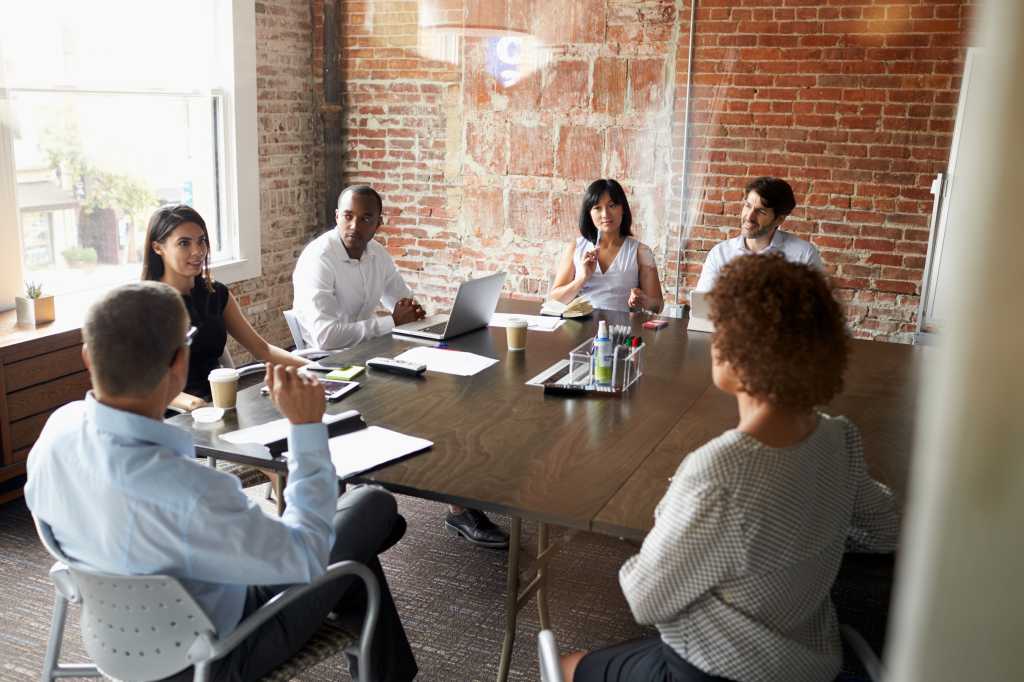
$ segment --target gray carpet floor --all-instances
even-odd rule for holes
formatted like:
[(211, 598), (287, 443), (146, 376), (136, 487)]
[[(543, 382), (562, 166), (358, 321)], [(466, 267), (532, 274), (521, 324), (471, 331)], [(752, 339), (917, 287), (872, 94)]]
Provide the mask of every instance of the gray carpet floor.
[[(495, 680), (504, 627), (505, 552), (478, 548), (445, 533), (442, 526), (445, 506), (401, 496), (398, 504), (409, 525), (405, 538), (381, 558), (419, 665), (419, 680), (453, 682)], [(562, 652), (598, 647), (648, 634), (633, 622), (617, 581), (618, 568), (636, 549), (616, 539), (582, 533), (551, 564), (550, 616)], [(0, 681), (37, 679), (47, 641), (54, 591), (47, 574), (52, 561), (36, 538), (31, 518), (22, 500), (0, 505)], [(520, 613), (510, 679), (516, 681), (539, 680), (535, 638), (540, 626), (534, 601)], [(313, 681), (349, 679), (341, 656), (337, 656), (296, 679)], [(65, 638), (65, 662), (85, 660), (78, 633), (77, 615), (74, 607)], [(526, 523), (524, 545), (532, 546), (536, 526)], [(495, 521), (507, 526), (507, 520), (496, 516)]]

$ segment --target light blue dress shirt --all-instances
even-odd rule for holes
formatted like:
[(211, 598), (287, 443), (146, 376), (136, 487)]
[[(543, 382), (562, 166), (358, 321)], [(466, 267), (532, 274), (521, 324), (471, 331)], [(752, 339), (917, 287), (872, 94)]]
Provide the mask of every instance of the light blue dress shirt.
[[(741, 235), (719, 243), (712, 248), (705, 260), (698, 283), (694, 291), (707, 292), (712, 289), (721, 269), (734, 258), (755, 253), (747, 248), (745, 238)], [(768, 253), (775, 252), (782, 253), (788, 262), (808, 265), (821, 271), (825, 270), (820, 254), (814, 245), (788, 232), (777, 229), (773, 235), (769, 246), (757, 253)]]
[(326, 428), (323, 424), (292, 425), (289, 440), (289, 479), (284, 495), (288, 508), (280, 519), (267, 515), (243, 493), (238, 478), (196, 461), (191, 435), (176, 427), (102, 404), (90, 393), (85, 400), (67, 404), (52, 414), (28, 457), (25, 498), (33, 514), (49, 524), (66, 557), (93, 570), (120, 575), (165, 574), (176, 576), (213, 621), (219, 636), (227, 635), (241, 619), (248, 585), (303, 583), (323, 574), (334, 540), (333, 521), (337, 497), (337, 481), (328, 450)]

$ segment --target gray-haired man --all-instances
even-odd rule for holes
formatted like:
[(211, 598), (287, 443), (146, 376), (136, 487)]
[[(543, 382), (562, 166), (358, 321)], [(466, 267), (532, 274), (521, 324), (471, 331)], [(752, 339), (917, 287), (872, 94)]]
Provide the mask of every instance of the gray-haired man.
[[(326, 427), (321, 423), (325, 396), (318, 382), (282, 366), (268, 366), (266, 378), (275, 405), (291, 423), (287, 510), (280, 519), (269, 516), (243, 494), (237, 478), (196, 463), (191, 435), (160, 420), (168, 404), (183, 388), (188, 369), (187, 314), (179, 294), (164, 283), (142, 282), (115, 288), (92, 306), (85, 321), (83, 355), (94, 388), (84, 400), (71, 403), (53, 413), (30, 454), (25, 498), (34, 515), (48, 523), (67, 557), (87, 567), (112, 574), (169, 574), (178, 577), (214, 623), (220, 638), (230, 633), (240, 620), (292, 583), (305, 583), (322, 574), (327, 564), (351, 558), (366, 564), (376, 575), (381, 587), (381, 612), (373, 642), (374, 679), (412, 680), (417, 669), (377, 556), (400, 538), (406, 526), (390, 494), (375, 488), (358, 488), (338, 499), (336, 478), (328, 451)], [(214, 680), (259, 679), (302, 647), (332, 609), (344, 613), (362, 608), (361, 584), (341, 578), (282, 611), (215, 667)], [(188, 669), (176, 677), (192, 679)]]

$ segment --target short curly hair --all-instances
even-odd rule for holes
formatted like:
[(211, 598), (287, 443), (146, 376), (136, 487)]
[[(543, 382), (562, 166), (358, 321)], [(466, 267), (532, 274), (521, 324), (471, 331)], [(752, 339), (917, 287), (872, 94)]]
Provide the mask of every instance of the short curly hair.
[(713, 345), (720, 358), (729, 363), (736, 373), (744, 392), (778, 406), (801, 410), (828, 403), (842, 388), (849, 349), (849, 339), (842, 310), (822, 274), (810, 266), (788, 262), (780, 253), (740, 256), (723, 268), (710, 295), (711, 318), (715, 326)]

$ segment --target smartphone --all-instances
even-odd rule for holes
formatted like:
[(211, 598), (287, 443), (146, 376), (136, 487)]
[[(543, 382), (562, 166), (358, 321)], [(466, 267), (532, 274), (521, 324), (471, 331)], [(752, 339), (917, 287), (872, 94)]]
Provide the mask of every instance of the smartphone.
[[(330, 402), (335, 402), (341, 399), (345, 395), (359, 388), (359, 382), (349, 381), (328, 380), (317, 377), (324, 389), (326, 398)], [(261, 387), (261, 394), (265, 395), (269, 394), (269, 388), (265, 385)]]
[(360, 383), (352, 381), (341, 381), (320, 379), (320, 383), (324, 388), (326, 396), (328, 401), (333, 402), (340, 400), (346, 394), (358, 389)]

